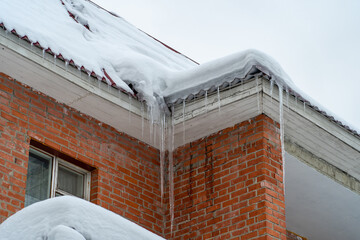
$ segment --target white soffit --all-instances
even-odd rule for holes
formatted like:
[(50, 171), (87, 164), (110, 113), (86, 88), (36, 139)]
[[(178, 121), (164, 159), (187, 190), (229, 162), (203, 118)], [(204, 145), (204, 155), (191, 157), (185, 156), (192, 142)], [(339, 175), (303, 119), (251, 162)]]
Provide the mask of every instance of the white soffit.
[[(150, 145), (155, 145), (150, 136), (149, 125), (148, 120), (141, 118), (141, 104), (127, 95), (94, 78), (90, 77), (71, 66), (66, 67), (64, 62), (58, 59), (56, 60), (49, 54), (43, 54), (41, 50), (35, 47), (11, 34), (6, 34), (4, 30), (0, 28), (0, 71), (33, 88), (53, 98), (58, 101), (76, 109), (81, 112), (90, 116), (113, 127), (119, 131), (141, 140)], [(146, 110), (142, 115), (146, 115)], [(141, 128), (144, 124), (144, 129)]]
[(211, 95), (207, 96), (206, 100), (203, 98), (186, 103), (184, 108), (183, 104), (175, 105), (173, 117), (175, 126), (175, 148), (185, 144), (217, 132), (228, 127), (234, 126), (235, 124), (240, 123), (261, 114), (262, 110), (261, 95), (257, 93), (261, 88), (261, 82), (258, 86), (255, 80), (242, 83), (237, 86), (221, 92), (218, 95), (216, 91)]
[[(337, 124), (333, 123), (326, 117), (313, 109), (307, 105), (304, 108), (304, 104), (298, 100), (293, 96), (289, 96), (288, 101), (285, 92), (283, 97), (284, 111), (284, 126), (285, 136), (287, 140), (294, 143), (310, 152), (317, 157), (322, 159), (359, 180), (360, 180), (360, 139), (352, 133)], [(279, 94), (278, 90), (275, 86), (271, 95), (270, 90), (270, 82), (264, 79), (263, 84), (263, 105), (264, 113), (277, 121), (279, 120)]]
[(309, 239), (325, 240), (330, 239), (338, 239), (355, 240), (359, 239), (360, 233), (360, 208), (358, 207), (360, 200), (360, 194), (353, 192), (313, 169), (290, 154), (286, 154), (285, 159), (285, 207), (287, 229)]

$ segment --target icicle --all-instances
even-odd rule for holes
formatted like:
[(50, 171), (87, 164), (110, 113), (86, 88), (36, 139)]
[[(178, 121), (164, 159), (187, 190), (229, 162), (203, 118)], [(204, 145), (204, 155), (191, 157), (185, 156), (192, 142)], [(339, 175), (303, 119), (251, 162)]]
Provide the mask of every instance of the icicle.
[(42, 52), (42, 57), (44, 60), (45, 56), (45, 49), (43, 49)]
[(286, 89), (286, 101), (287, 107), (289, 110), (289, 91), (290, 90)]
[(157, 126), (159, 125), (155, 124), (155, 123), (154, 121), (153, 128), (153, 143), (155, 147), (156, 145), (156, 137), (157, 135), (156, 136), (157, 130)]
[[(283, 87), (279, 85), (278, 87), (279, 89), (279, 115), (280, 131), (281, 149), (282, 156), (283, 170), (283, 183), (285, 187), (285, 154), (284, 135), (284, 126), (283, 107)], [(284, 186), (284, 190), (285, 192), (285, 188)]]
[[(174, 143), (174, 134), (175, 130), (174, 121), (174, 117), (172, 114), (171, 129), (169, 132), (169, 169), (168, 167), (169, 173), (169, 202), (170, 218), (171, 226), (170, 224), (171, 235), (172, 235), (174, 220), (174, 163), (173, 159)], [(174, 113), (174, 106), (172, 106), (172, 113)]]
[(65, 61), (65, 70), (68, 71), (68, 69), (69, 61)]
[(205, 91), (205, 96), (204, 103), (206, 114), (208, 111), (207, 107), (208, 103), (207, 93), (208, 95), (208, 93), (209, 92)]
[(141, 136), (142, 134), (142, 140), (144, 137), (144, 104), (145, 103), (141, 102), (141, 126), (142, 132)]
[(184, 98), (183, 104), (182, 115), (183, 113), (182, 117), (183, 117), (182, 121), (183, 129), (183, 143), (185, 144), (186, 135), (185, 120), (185, 106), (186, 108), (185, 104), (185, 100)]
[(221, 110), (221, 105), (220, 92), (219, 87), (217, 87), (217, 91), (218, 103), (218, 111), (220, 114)]
[(260, 105), (260, 95), (258, 87), (259, 83), (258, 82), (258, 77), (254, 78), (256, 79), (256, 88), (257, 96), (257, 100), (258, 114), (261, 114)]
[(273, 95), (273, 91), (274, 81), (271, 77), (270, 84), (270, 91), (271, 101), (272, 103)]
[(161, 132), (160, 151), (160, 169), (161, 187), (161, 204), (163, 203), (164, 187), (164, 173), (165, 155), (165, 147), (166, 141), (165, 143), (166, 123), (166, 117), (165, 113), (162, 113), (161, 120), (161, 128), (160, 132)]
[(77, 67), (77, 68), (79, 72), (79, 76), (81, 79), (82, 75), (82, 72), (80, 67)]
[(153, 108), (152, 106), (148, 106), (148, 115), (149, 123), (150, 137), (150, 141), (152, 141), (153, 132), (153, 128), (154, 124), (152, 123), (154, 123), (153, 118), (154, 120), (153, 115)]
[[(172, 152), (174, 149), (174, 140), (175, 130), (174, 132), (175, 128), (175, 124), (174, 117), (172, 114), (172, 124), (171, 128), (172, 127), (171, 131), (172, 131), (171, 139), (169, 140), (171, 140), (170, 143), (171, 145), (170, 148)], [(174, 106), (172, 106), (172, 113), (174, 113)], [(185, 107), (185, 104), (184, 105)]]
[(57, 57), (56, 59), (56, 54), (54, 54), (54, 65), (56, 65), (56, 61)]
[(34, 49), (33, 48), (33, 42), (31, 42), (30, 46), (30, 50)]
[(131, 113), (132, 103), (132, 99), (130, 95), (128, 95), (129, 99), (129, 106), (128, 117), (129, 125), (131, 122)]
[(89, 71), (88, 73), (88, 76), (87, 81), (90, 82), (91, 75)]
[(304, 100), (303, 104), (304, 114), (306, 111), (306, 104)]

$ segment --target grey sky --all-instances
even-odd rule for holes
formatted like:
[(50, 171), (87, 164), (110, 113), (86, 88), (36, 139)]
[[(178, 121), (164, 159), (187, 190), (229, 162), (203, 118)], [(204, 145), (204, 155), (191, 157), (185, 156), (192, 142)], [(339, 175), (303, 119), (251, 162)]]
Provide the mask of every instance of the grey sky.
[(326, 108), (358, 129), (360, 129), (360, 97), (358, 93), (360, 89), (360, 78), (356, 71), (360, 69), (360, 1), (356, 0), (311, 0), (304, 0), (300, 1), (290, 0), (277, 1), (269, 0), (254, 0), (250, 1), (236, 0), (132, 0), (93, 0), (99, 5), (121, 16), (137, 27), (193, 59), (201, 63), (208, 61), (250, 48), (255, 48), (270, 55), (279, 62), (298, 87)]

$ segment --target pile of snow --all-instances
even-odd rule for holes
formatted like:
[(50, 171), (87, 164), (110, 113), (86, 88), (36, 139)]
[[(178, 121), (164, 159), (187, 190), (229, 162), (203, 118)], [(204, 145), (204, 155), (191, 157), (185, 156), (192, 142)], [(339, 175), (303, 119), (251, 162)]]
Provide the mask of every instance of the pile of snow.
[(254, 49), (251, 49), (240, 52), (209, 62), (193, 67), (193, 68), (172, 74), (166, 81), (167, 88), (162, 92), (162, 96), (166, 97), (168, 101), (173, 102), (180, 98), (186, 98), (188, 95), (197, 93), (201, 90), (208, 90), (212, 87), (219, 87), (225, 80), (231, 82), (236, 78), (245, 78), (252, 68), (255, 67), (268, 75), (279, 85), (285, 88), (295, 89), (296, 87), (280, 65), (270, 56), (264, 53)]
[(25, 239), (29, 240), (36, 239), (59, 240), (99, 240), (112, 239), (131, 240), (135, 239), (152, 240), (161, 240), (162, 238), (149, 231), (110, 211), (84, 200), (75, 197), (66, 196), (53, 198), (33, 204), (23, 209), (10, 217), (0, 225), (0, 240), (14, 240)]

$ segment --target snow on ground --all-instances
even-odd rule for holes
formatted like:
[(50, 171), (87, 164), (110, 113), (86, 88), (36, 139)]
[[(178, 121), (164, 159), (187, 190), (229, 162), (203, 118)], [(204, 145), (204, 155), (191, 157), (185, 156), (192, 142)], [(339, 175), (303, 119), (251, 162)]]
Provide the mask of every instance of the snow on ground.
[(0, 225), (0, 240), (17, 240), (21, 239), (34, 240), (40, 240), (44, 239), (51, 240), (83, 240), (88, 239), (95, 240), (114, 239), (131, 240), (135, 239), (152, 240), (161, 240), (163, 238), (108, 210), (84, 200), (75, 197), (66, 196), (49, 199), (35, 203), (23, 209), (10, 217)]

